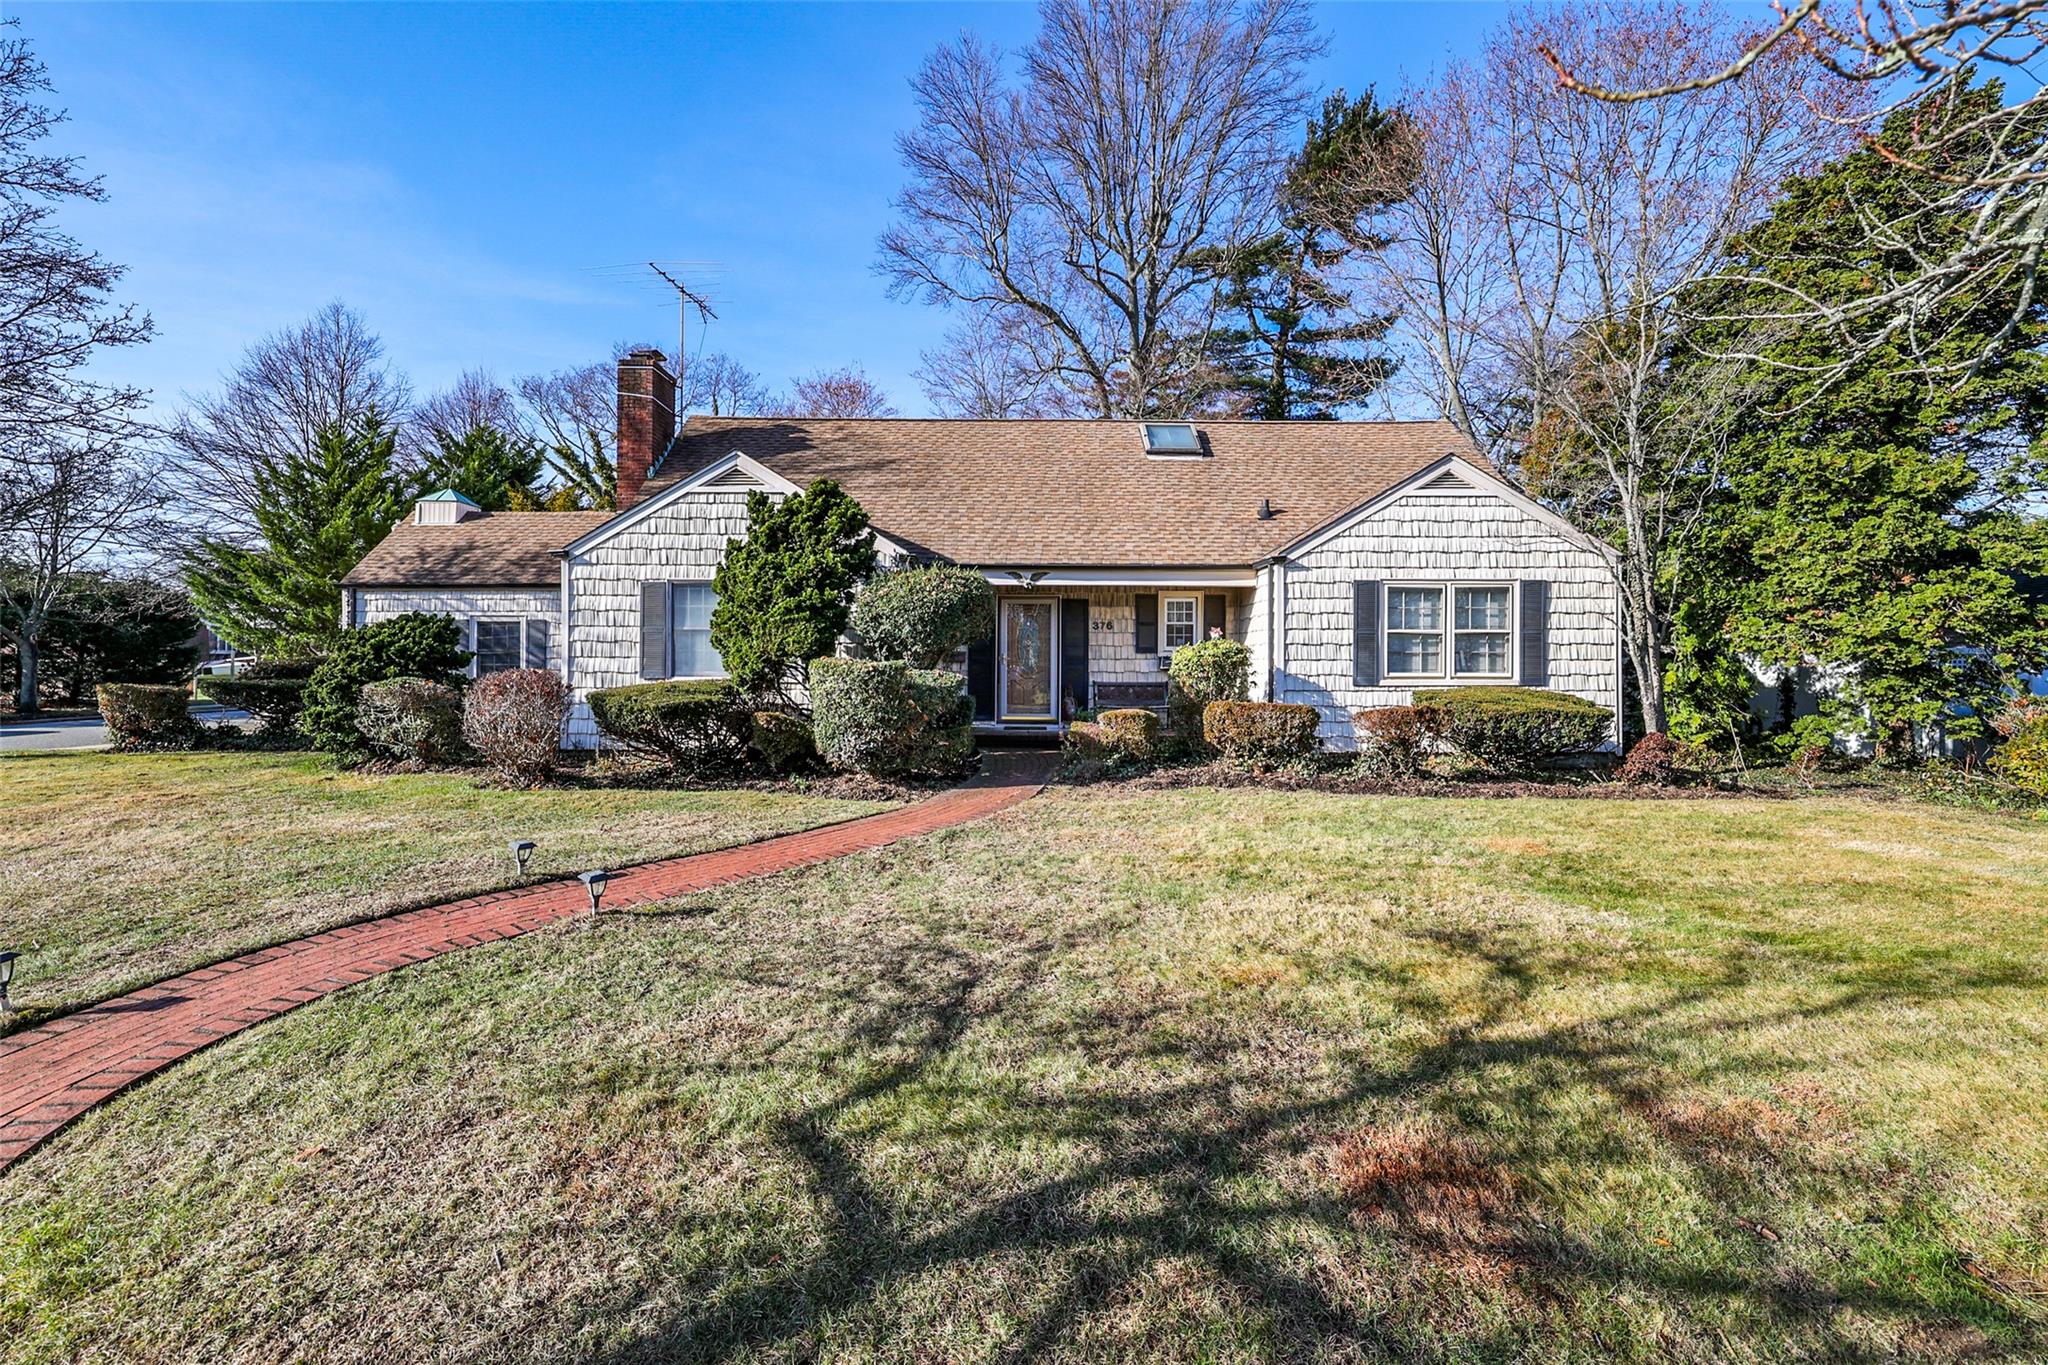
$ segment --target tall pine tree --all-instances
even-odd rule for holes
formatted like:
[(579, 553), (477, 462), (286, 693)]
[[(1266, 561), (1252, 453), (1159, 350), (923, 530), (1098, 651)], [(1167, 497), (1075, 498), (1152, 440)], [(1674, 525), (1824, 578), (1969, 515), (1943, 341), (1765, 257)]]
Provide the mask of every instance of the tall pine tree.
[(451, 489), (488, 512), (540, 509), (546, 495), (537, 488), (546, 461), (542, 448), (528, 437), (479, 421), (460, 433), (438, 430), (432, 433), (434, 448), (427, 453), (418, 480), (423, 491)]
[(403, 517), (416, 490), (395, 466), (395, 430), (374, 414), (321, 428), (313, 449), (264, 458), (255, 474), (255, 522), (263, 543), (254, 548), (219, 539), (202, 539), (187, 555), (183, 571), (201, 617), (239, 647), (272, 657), (319, 653), (340, 629), (340, 579)]
[[(1875, 353), (1850, 352), (1830, 329), (1760, 326), (1752, 320), (1785, 312), (1786, 289), (1843, 308), (1949, 255), (1970, 229), (1963, 213), (1932, 219), (1924, 210), (1991, 148), (1926, 137), (1927, 123), (2005, 129), (1998, 84), (1944, 90), (1893, 116), (1877, 141), (1789, 184), (1769, 217), (1737, 239), (1729, 274), (1748, 279), (1702, 300), (1704, 312), (1729, 321), (1699, 339), (1706, 351), (1756, 350), (1757, 421), (1736, 440), (1714, 529), (1716, 556), (1692, 595), (1705, 605), (1672, 679), (1683, 690), (1727, 674), (1713, 652), (1724, 647), (1775, 666), (1820, 665), (1843, 682), (1833, 708), (1841, 724), (1871, 731), (1881, 750), (1904, 753), (1914, 727), (1939, 720), (1951, 735), (1972, 736), (2019, 673), (2048, 666), (2048, 620), (2016, 579), (2048, 571), (2048, 542), (2039, 513), (2048, 449), (2048, 308), (2014, 281), (1968, 280)], [(1957, 160), (1926, 166), (1885, 154), (1883, 147), (1908, 145), (1917, 136)], [(1872, 238), (1866, 221), (1917, 225), (1918, 250)], [(2048, 129), (2035, 128), (2035, 148), (2048, 150)]]
[(1336, 282), (1336, 269), (1356, 251), (1374, 249), (1373, 239), (1338, 234), (1332, 224), (1354, 221), (1371, 206), (1342, 202), (1343, 169), (1366, 147), (1396, 134), (1396, 115), (1378, 106), (1371, 91), (1352, 101), (1341, 90), (1331, 94), (1309, 125), (1303, 147), (1287, 168), (1279, 230), (1210, 257), (1221, 281), (1217, 304), (1225, 323), (1209, 333), (1208, 364), (1251, 417), (1269, 420), (1335, 419), (1341, 410), (1362, 403), (1393, 373), (1394, 359), (1377, 346), (1395, 320), (1391, 315), (1357, 315), (1350, 294)]

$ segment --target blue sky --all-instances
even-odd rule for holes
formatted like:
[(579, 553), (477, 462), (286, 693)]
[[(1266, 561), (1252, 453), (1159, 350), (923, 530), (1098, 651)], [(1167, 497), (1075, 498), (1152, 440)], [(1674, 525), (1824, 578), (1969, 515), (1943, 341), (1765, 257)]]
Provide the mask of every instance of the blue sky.
[[(505, 378), (603, 359), (618, 340), (674, 341), (673, 304), (593, 268), (653, 258), (719, 262), (707, 281), (721, 316), (707, 338), (781, 388), (793, 375), (859, 361), (907, 414), (926, 411), (910, 373), (947, 324), (940, 310), (888, 300), (871, 265), (900, 177), (891, 139), (913, 118), (907, 82), (926, 53), (965, 28), (1014, 48), (1036, 28), (1030, 5), (51, 5), (11, 1), (72, 118), (57, 140), (105, 179), (111, 201), (69, 214), (68, 226), (90, 246), (131, 268), (124, 294), (154, 314), (159, 336), (147, 347), (110, 356), (100, 373), (151, 388), (160, 407), (212, 386), (248, 343), (339, 297), (362, 311), (423, 394), (478, 366)], [(1487, 4), (1355, 3), (1322, 10), (1330, 49), (1313, 74), (1318, 85), (1390, 91), (1451, 53), (1468, 51), (1499, 12)]]

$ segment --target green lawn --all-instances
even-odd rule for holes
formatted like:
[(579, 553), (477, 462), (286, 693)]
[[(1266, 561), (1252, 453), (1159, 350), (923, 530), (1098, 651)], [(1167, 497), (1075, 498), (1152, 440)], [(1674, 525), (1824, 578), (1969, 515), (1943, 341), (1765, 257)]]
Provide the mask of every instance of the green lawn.
[(463, 775), (366, 775), (340, 771), (327, 759), (306, 755), (207, 753), (148, 755), (57, 753), (0, 756), (0, 947), (25, 953), (12, 997), (24, 1022), (114, 994), (209, 961), (401, 907), (502, 888), (518, 881), (507, 842), (521, 836), (541, 845), (529, 870), (535, 877), (716, 847), (864, 813), (878, 805), (752, 791), (496, 790)]
[(19, 1361), (350, 1360), (1538, 1360), (2042, 1359), (2048, 1335), (2048, 827), (2003, 817), (1860, 801), (1436, 801), (1204, 790), (1139, 793), (1059, 788), (993, 820), (834, 864), (462, 953), (367, 983), (249, 1032), (118, 1099), (0, 1178), (0, 1354)]

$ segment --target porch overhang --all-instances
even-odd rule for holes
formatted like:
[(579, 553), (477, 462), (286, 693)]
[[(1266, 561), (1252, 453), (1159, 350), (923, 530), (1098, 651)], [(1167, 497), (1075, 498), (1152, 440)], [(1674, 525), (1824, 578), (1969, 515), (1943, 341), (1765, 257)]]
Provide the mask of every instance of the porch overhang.
[(1020, 566), (982, 568), (983, 577), (994, 587), (1058, 588), (1087, 587), (1185, 587), (1196, 588), (1253, 587), (1257, 582), (1257, 569), (1251, 566), (1076, 567), (1072, 566)]

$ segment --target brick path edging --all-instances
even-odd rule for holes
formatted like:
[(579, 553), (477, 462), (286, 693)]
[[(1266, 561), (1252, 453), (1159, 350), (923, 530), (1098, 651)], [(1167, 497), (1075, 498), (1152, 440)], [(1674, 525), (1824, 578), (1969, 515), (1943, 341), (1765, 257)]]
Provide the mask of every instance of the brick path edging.
[[(510, 938), (589, 912), (583, 885), (570, 879), (474, 897), (348, 925), (209, 965), (0, 1039), (0, 1172), (13, 1164), (91, 1108), (217, 1041), (360, 981), (452, 952)], [(1042, 775), (1029, 765), (983, 777), (910, 806), (723, 849), (641, 864), (613, 871), (603, 898), (604, 910), (624, 909), (811, 865), (971, 821), (1026, 800), (1042, 788)]]

